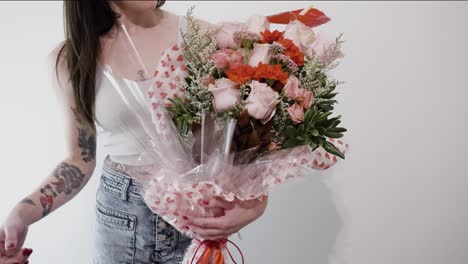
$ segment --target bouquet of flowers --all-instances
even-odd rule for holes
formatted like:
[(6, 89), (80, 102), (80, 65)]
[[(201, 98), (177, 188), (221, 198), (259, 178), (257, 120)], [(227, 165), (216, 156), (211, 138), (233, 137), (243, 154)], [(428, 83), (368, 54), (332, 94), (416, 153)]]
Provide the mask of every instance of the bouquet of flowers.
[[(341, 50), (341, 36), (328, 43), (323, 34), (316, 34), (311, 28), (331, 20), (315, 8), (287, 12), (267, 17), (251, 16), (246, 23), (222, 23), (214, 30), (202, 32), (190, 9), (187, 15), (188, 24), (181, 47), (174, 46), (169, 53), (164, 54), (158, 69), (150, 82), (136, 82), (115, 78), (111, 70), (104, 72), (147, 133), (144, 137), (134, 135), (131, 126), (122, 121), (122, 127), (141, 148), (142, 155), (149, 157), (158, 169), (150, 172), (143, 196), (148, 206), (185, 235), (196, 237), (185, 223), (191, 216), (213, 216), (218, 213), (205, 207), (204, 203), (210, 199), (221, 198), (229, 201), (240, 200), (263, 199), (273, 187), (292, 179), (328, 169), (345, 156), (348, 145), (341, 140), (346, 129), (339, 126), (340, 116), (332, 117), (336, 95), (335, 88), (341, 83), (330, 78), (327, 72), (337, 66), (336, 59), (343, 57)], [(234, 260), (226, 245), (229, 240), (215, 241), (205, 241), (201, 238), (195, 238), (187, 253), (183, 263), (227, 263)], [(129, 52), (135, 62), (142, 62), (128, 34)], [(284, 31), (270, 30), (270, 23), (287, 24)], [(173, 93), (171, 97), (164, 87)]]

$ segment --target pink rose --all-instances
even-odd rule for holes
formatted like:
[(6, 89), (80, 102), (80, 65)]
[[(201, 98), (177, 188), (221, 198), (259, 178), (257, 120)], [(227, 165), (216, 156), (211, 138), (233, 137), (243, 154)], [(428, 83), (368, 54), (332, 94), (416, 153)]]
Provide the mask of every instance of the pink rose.
[(205, 86), (209, 86), (210, 84), (214, 84), (215, 80), (213, 76), (207, 75), (208, 76), (204, 76), (200, 78), (200, 83)]
[[(332, 64), (335, 60), (344, 56), (340, 49), (333, 51), (336, 44), (335, 39), (330, 39), (327, 35), (322, 32), (317, 34), (316, 40), (312, 44), (307, 47), (307, 52), (304, 54), (308, 54), (309, 57), (314, 57), (320, 62), (328, 66), (328, 65)], [(328, 50), (328, 52), (325, 51)]]
[(276, 106), (279, 102), (279, 94), (270, 87), (265, 83), (261, 83), (257, 81), (252, 81), (250, 85), (251, 91), (249, 96), (246, 101), (246, 105), (245, 106), (250, 116), (261, 121), (264, 124), (268, 122), (274, 115), (276, 111)]
[(288, 99), (295, 99), (298, 97), (299, 93), (299, 81), (297, 77), (291, 74), (283, 88), (284, 94)]
[(214, 65), (215, 66), (220, 69), (224, 69), (229, 67), (230, 61), (231, 60), (229, 54), (226, 49), (221, 49), (223, 50), (218, 50), (214, 51), (210, 58), (211, 61)]
[(231, 68), (232, 68), (238, 64), (242, 64), (243, 62), (243, 55), (240, 51), (228, 49), (222, 49), (220, 50), (216, 50), (211, 56), (211, 60), (216, 67), (223, 70), (227, 70)]
[(258, 34), (268, 29), (269, 29), (270, 24), (265, 16), (255, 15), (249, 17), (247, 21), (243, 27), (243, 30)]
[(234, 41), (233, 36), (235, 32), (240, 31), (243, 25), (240, 23), (231, 23), (227, 22), (225, 23), (221, 23), (217, 28), (215, 33), (215, 37), (219, 48), (223, 49), (226, 48), (231, 48), (237, 45)]
[(296, 103), (295, 103), (287, 109), (289, 115), (294, 123), (298, 124), (304, 121), (304, 114), (303, 107)]
[(253, 67), (257, 67), (260, 62), (264, 64), (269, 64), (271, 56), (269, 51), (271, 46), (270, 44), (258, 44), (258, 43), (254, 45), (254, 48), (250, 56), (248, 64)]
[(307, 51), (307, 47), (311, 45), (315, 40), (316, 38), (314, 32), (311, 28), (306, 26), (301, 22), (297, 20), (293, 20), (295, 21), (290, 22), (287, 26), (284, 33), (284, 38), (292, 40), (297, 47), (304, 53)]
[(310, 108), (313, 103), (314, 99), (313, 93), (311, 91), (304, 89), (299, 89), (296, 100), (299, 102), (299, 105), (306, 109)]
[(238, 49), (240, 50), (230, 50), (230, 68), (232, 68), (239, 64), (243, 64), (244, 60), (244, 53), (243, 49)]
[(210, 84), (208, 89), (211, 91), (214, 97), (214, 107), (216, 112), (221, 112), (233, 109), (236, 105), (238, 103), (240, 92), (238, 85), (229, 79), (225, 78), (222, 78), (215, 81), (215, 84)]

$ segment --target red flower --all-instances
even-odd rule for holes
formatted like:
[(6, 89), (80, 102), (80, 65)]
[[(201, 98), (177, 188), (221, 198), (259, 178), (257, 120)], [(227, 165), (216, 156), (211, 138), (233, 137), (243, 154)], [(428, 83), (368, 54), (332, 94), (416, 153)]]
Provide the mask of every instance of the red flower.
[(227, 77), (234, 82), (239, 84), (243, 84), (247, 82), (247, 81), (251, 79), (255, 71), (255, 68), (251, 67), (250, 65), (244, 64), (238, 64), (226, 72)]
[(276, 41), (281, 38), (283, 37), (283, 33), (277, 30), (275, 30), (272, 32), (268, 30), (266, 30), (260, 33), (262, 37), (261, 43), (267, 43), (271, 44), (272, 42)]
[(304, 55), (300, 49), (296, 46), (292, 40), (281, 37), (281, 38), (277, 40), (285, 49), (284, 54), (289, 57), (299, 66), (303, 66), (304, 64)]
[(281, 82), (283, 84), (285, 84), (288, 78), (289, 77), (287, 73), (283, 71), (282, 66), (279, 64), (275, 64), (273, 65), (260, 63), (254, 73), (252, 78), (255, 80), (268, 79), (277, 80)]

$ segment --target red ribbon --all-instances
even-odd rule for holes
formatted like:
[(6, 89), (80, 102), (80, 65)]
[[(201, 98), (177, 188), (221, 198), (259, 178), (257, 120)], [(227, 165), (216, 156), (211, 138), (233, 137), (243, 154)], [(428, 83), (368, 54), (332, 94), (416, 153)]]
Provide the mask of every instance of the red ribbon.
[(232, 254), (227, 246), (227, 242), (231, 244), (237, 249), (241, 256), (242, 264), (244, 264), (244, 256), (240, 248), (235, 243), (228, 239), (214, 240), (206, 240), (202, 241), (195, 239), (200, 243), (196, 249), (191, 261), (191, 264), (194, 264), (195, 259), (201, 247), (205, 244), (205, 249), (201, 256), (195, 264), (209, 264), (213, 254), (217, 255), (220, 254), (220, 261), (214, 260), (213, 264), (224, 264), (224, 257), (222, 254), (221, 248), (225, 249), (228, 252), (229, 256), (234, 264), (237, 264)]
[[(332, 20), (328, 17), (321, 11), (315, 8), (312, 8), (308, 10), (301, 9), (289, 11), (267, 16), (267, 20), (271, 23), (278, 24), (289, 24), (291, 21), (298, 20), (308, 27), (315, 27), (326, 23)], [(306, 14), (301, 14), (303, 11), (308, 11), (304, 13)]]

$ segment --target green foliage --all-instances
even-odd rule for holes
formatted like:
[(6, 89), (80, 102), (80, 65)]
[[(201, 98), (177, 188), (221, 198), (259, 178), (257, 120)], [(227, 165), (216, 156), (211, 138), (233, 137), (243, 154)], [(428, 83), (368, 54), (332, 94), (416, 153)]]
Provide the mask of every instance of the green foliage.
[(177, 128), (181, 134), (185, 136), (189, 131), (191, 127), (195, 113), (188, 108), (180, 98), (175, 98), (177, 99), (168, 99), (172, 104), (173, 105), (166, 108), (172, 115), (173, 120)]
[(333, 118), (329, 118), (332, 112), (321, 109), (317, 106), (313, 106), (305, 112), (304, 118), (304, 122), (298, 125), (290, 125), (286, 127), (284, 141), (281, 147), (284, 149), (302, 145), (309, 145), (313, 150), (319, 147), (323, 147), (328, 152), (344, 159), (344, 156), (332, 143), (328, 142), (326, 138), (339, 138), (343, 137), (343, 133), (347, 131), (344, 127), (338, 127), (341, 121), (340, 122), (341, 115)]
[(187, 31), (182, 34), (182, 52), (188, 71), (188, 76), (180, 83), (185, 95), (190, 103), (190, 109), (192, 110), (193, 118), (193, 122), (199, 123), (202, 111), (205, 110), (212, 110), (212, 104), (213, 98), (212, 94), (205, 85), (202, 84), (205, 77), (212, 76), (216, 73), (216, 68), (209, 59), (211, 54), (217, 49), (217, 44), (214, 32), (212, 29), (205, 32), (201, 32), (201, 27), (193, 15), (194, 6), (187, 11)]

